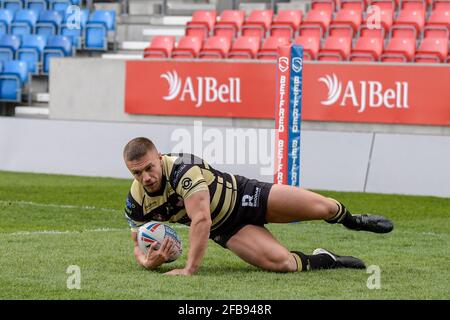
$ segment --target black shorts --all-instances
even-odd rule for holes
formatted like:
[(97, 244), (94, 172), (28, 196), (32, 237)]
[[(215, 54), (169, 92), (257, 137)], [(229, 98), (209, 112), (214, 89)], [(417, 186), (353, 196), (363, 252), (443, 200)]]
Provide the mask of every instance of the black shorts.
[(235, 207), (229, 218), (217, 230), (211, 231), (210, 238), (223, 247), (227, 249), (226, 244), (230, 238), (246, 225), (257, 225), (262, 226), (267, 223), (266, 216), (267, 203), (270, 190), (273, 185), (272, 183), (261, 182), (257, 180), (235, 175), (237, 183), (237, 198)]

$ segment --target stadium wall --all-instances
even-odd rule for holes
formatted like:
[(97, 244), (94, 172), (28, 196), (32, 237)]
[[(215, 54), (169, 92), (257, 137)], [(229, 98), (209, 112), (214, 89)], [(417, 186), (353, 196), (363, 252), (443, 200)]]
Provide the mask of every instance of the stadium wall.
[[(327, 190), (352, 191), (421, 195), (430, 195), (450, 197), (450, 136), (418, 135), (408, 134), (302, 130), (301, 185), (306, 188)], [(180, 138), (190, 136), (194, 138), (199, 135), (198, 127), (180, 125), (87, 121), (5, 118), (0, 118), (0, 170), (125, 178), (131, 178), (122, 161), (121, 155), (124, 144), (130, 139), (137, 136), (145, 136), (152, 137), (163, 153), (177, 151), (180, 147)], [(252, 163), (248, 162), (252, 154), (246, 153), (244, 161), (236, 160), (243, 155), (239, 151), (251, 149), (249, 143), (240, 141), (236, 143), (234, 149), (238, 151), (235, 155), (233, 161), (211, 161), (217, 169), (260, 179), (266, 181), (273, 181), (270, 159), (273, 159), (273, 148), (268, 148)], [(229, 137), (227, 130), (240, 130), (241, 134), (256, 129), (250, 128), (244, 129), (204, 125), (201, 129), (203, 133), (214, 132), (216, 136)], [(256, 135), (267, 147), (274, 139), (272, 130), (269, 138), (256, 131)], [(207, 150), (199, 144), (199, 139), (192, 139), (190, 144), (191, 148), (184, 151)], [(217, 150), (224, 146), (216, 140), (206, 140), (204, 134), (201, 142), (210, 147), (213, 143), (218, 146)], [(268, 131), (261, 128), (261, 133)], [(259, 146), (259, 151), (266, 148)]]

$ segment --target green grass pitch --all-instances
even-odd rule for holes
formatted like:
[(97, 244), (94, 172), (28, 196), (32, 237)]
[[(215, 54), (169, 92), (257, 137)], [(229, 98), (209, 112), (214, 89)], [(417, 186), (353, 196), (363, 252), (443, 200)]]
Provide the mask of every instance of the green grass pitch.
[[(311, 252), (316, 246), (362, 258), (368, 266), (375, 265), (380, 268), (380, 289), (369, 289), (367, 283), (372, 274), (362, 270), (332, 270), (286, 274), (265, 272), (247, 264), (211, 241), (202, 265), (194, 277), (168, 277), (161, 274), (169, 269), (184, 267), (187, 249), (187, 227), (175, 225), (183, 241), (184, 252), (181, 258), (170, 264), (163, 265), (158, 271), (146, 271), (135, 263), (132, 251), (132, 243), (122, 210), (131, 180), (0, 172), (0, 299), (271, 299), (450, 299), (450, 198), (423, 197), (322, 191), (318, 192), (339, 199), (353, 212), (369, 212), (387, 215), (395, 222), (395, 229), (391, 234), (382, 235), (350, 231), (342, 227), (318, 221), (283, 225), (268, 225), (278, 239), (290, 249)], [(81, 274), (80, 289), (67, 289), (67, 280), (72, 274), (66, 272), (70, 265), (79, 266)]]

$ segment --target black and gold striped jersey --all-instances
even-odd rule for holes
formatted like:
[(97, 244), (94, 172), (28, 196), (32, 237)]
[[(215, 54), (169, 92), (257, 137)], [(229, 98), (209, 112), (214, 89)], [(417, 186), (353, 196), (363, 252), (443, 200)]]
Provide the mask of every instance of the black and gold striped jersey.
[(139, 226), (149, 221), (163, 221), (176, 222), (189, 225), (190, 221), (184, 205), (184, 200), (196, 192), (209, 190), (210, 197), (210, 206), (212, 225), (210, 230), (215, 230), (225, 222), (235, 207), (237, 195), (237, 185), (235, 176), (214, 169), (202, 159), (193, 155), (184, 153), (185, 154), (169, 154), (161, 156), (163, 161), (161, 188), (158, 192), (150, 193), (145, 190), (142, 184), (134, 180), (127, 198), (125, 210), (125, 214), (132, 231), (137, 231)]

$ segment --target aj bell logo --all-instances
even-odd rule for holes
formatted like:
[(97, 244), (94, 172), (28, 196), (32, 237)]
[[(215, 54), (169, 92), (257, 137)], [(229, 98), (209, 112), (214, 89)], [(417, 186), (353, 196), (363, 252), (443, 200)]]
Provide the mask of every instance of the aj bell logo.
[(176, 71), (169, 71), (159, 76), (168, 82), (169, 87), (168, 94), (162, 98), (167, 101), (171, 101), (177, 99), (180, 101), (188, 101), (195, 102), (197, 108), (202, 106), (204, 102), (207, 103), (213, 103), (218, 101), (222, 103), (242, 103), (240, 94), (241, 90), (240, 82), (240, 78), (234, 77), (228, 78), (228, 82), (220, 84), (216, 78), (212, 77), (197, 77), (193, 79), (187, 76), (184, 80), (179, 77)]
[(328, 92), (327, 99), (320, 102), (322, 105), (329, 106), (339, 103), (339, 106), (346, 107), (344, 106), (350, 105), (358, 109), (358, 113), (363, 112), (367, 107), (372, 108), (377, 108), (383, 106), (389, 109), (397, 108), (401, 108), (405, 109), (409, 108), (408, 101), (408, 82), (403, 82), (395, 81), (393, 86), (385, 89), (380, 81), (360, 81), (356, 84), (350, 79), (345, 85), (339, 80), (336, 74), (321, 76), (318, 81), (323, 83), (327, 86)]

